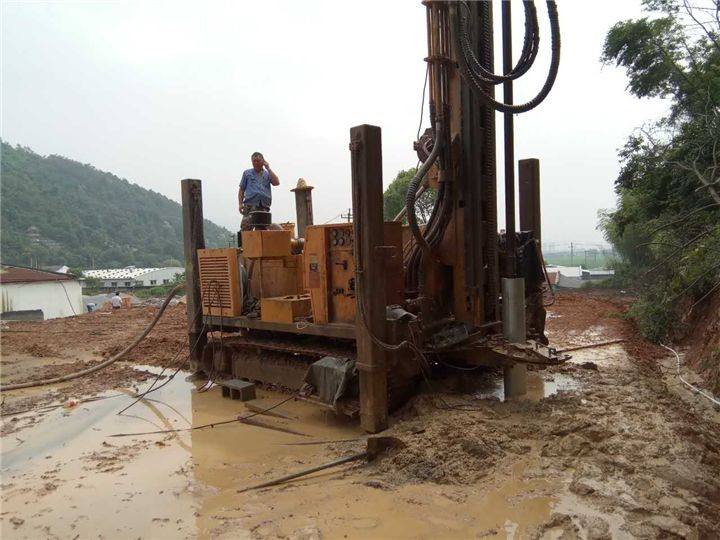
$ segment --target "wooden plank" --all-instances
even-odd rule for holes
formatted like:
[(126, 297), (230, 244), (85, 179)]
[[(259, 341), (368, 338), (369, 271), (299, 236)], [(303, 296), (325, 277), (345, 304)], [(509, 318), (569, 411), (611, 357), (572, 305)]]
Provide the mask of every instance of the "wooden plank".
[(202, 194), (202, 185), (200, 180), (194, 179), (183, 179), (181, 183), (181, 194), (183, 218), (183, 228), (187, 309), (188, 335), (190, 350), (189, 363), (192, 370), (197, 371), (201, 366), (201, 360), (204, 347), (207, 342), (206, 334), (203, 330), (203, 322), (201, 310), (201, 296), (199, 270), (197, 255), (197, 250), (205, 248), (203, 221)]
[(386, 340), (386, 291), (384, 258), (378, 248), (383, 245), (384, 236), (381, 137), (381, 128), (374, 126), (362, 125), (351, 128), (350, 135), (354, 229), (354, 250), (357, 281), (356, 286), (357, 314), (357, 364), (360, 380), (360, 391), (361, 425), (366, 432), (375, 433), (386, 429), (388, 425), (388, 390), (385, 352), (375, 340)]
[(299, 334), (322, 336), (334, 338), (355, 340), (356, 332), (355, 325), (337, 323), (325, 324), (311, 324), (307, 325), (270, 322), (244, 317), (232, 317), (204, 316), (205, 323), (213, 328), (239, 328), (252, 329)]

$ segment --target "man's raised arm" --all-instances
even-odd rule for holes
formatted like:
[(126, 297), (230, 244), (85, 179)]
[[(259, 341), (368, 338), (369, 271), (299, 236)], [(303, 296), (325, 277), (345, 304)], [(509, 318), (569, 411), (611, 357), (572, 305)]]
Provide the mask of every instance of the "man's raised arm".
[(265, 160), (264, 164), (269, 174), (270, 181), (273, 186), (279, 186), (280, 182), (278, 177), (275, 172), (271, 170), (269, 163)]

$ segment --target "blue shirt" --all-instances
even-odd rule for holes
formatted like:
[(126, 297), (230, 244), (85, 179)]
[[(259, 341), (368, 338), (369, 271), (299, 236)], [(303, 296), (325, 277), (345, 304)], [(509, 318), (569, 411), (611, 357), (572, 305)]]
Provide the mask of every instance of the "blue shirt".
[(272, 200), (270, 175), (268, 171), (263, 169), (259, 174), (252, 168), (244, 171), (240, 184), (240, 189), (242, 189), (244, 194), (243, 203), (254, 206), (263, 206), (269, 208)]

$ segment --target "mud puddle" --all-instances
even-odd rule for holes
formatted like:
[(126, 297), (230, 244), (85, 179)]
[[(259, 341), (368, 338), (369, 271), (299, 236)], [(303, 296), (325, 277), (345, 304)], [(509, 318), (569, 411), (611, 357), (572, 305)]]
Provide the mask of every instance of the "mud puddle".
[[(538, 401), (556, 394), (560, 391), (570, 391), (580, 389), (580, 382), (572, 376), (560, 373), (546, 373), (533, 371), (529, 371), (527, 375), (527, 393), (524, 399), (534, 401)], [(496, 398), (503, 402), (505, 398), (504, 386), (502, 377), (494, 377), (482, 380), (472, 395), (474, 399), (481, 399)]]
[[(299, 445), (294, 443), (321, 440), (355, 439), (363, 435), (357, 424), (340, 420), (309, 404), (291, 401), (277, 408), (290, 419), (257, 416), (263, 422), (308, 434), (308, 438), (237, 423), (192, 431), (115, 438), (110, 435), (185, 428), (230, 419), (248, 412), (242, 403), (223, 398), (218, 387), (198, 393), (201, 383), (190, 383), (182, 372), (151, 396), (154, 401), (141, 401), (123, 415), (115, 414), (134, 400), (120, 391), (111, 391), (108, 398), (50, 412), (35, 425), (2, 439), (2, 538), (72, 537), (102, 536), (106, 538), (246, 538), (284, 536), (370, 538), (477, 536), (504, 538), (526, 531), (549, 517), (554, 500), (547, 480), (523, 476), (528, 463), (482, 486), (445, 486), (428, 483), (407, 485), (389, 490), (362, 477), (363, 464), (317, 474), (280, 487), (238, 494), (238, 489), (333, 459), (358, 443)], [(288, 396), (259, 390), (254, 403), (262, 407), (275, 404)]]
[[(479, 371), (472, 376), (463, 376), (451, 377), (436, 382), (436, 386), (452, 393), (466, 394), (476, 400), (493, 399), (504, 401), (505, 397), (503, 377), (500, 371)], [(546, 371), (527, 371), (527, 393), (523, 399), (536, 402), (554, 395), (561, 391), (575, 391), (581, 389), (581, 382), (573, 376), (568, 374)]]

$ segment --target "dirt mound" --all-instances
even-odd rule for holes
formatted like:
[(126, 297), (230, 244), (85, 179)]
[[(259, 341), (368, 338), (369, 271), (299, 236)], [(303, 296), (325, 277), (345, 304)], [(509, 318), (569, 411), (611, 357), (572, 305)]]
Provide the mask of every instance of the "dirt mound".
[[(35, 322), (23, 322), (11, 323), (0, 334), (0, 344), (4, 355), (15, 353), (28, 354), (37, 358), (60, 357), (70, 349), (74, 352), (88, 353), (98, 358), (106, 358), (121, 351), (143, 331), (156, 315), (158, 308), (150, 306), (138, 306), (112, 311), (96, 311), (72, 317)], [(125, 359), (143, 364), (165, 366), (174, 358), (179, 349), (181, 358), (187, 355), (186, 305), (169, 306), (153, 330)]]
[(405, 447), (393, 453), (378, 464), (378, 472), (382, 474), (385, 481), (395, 484), (427, 481), (444, 484), (469, 484), (488, 474), (489, 470), (505, 455), (511, 442), (509, 437), (495, 431), (487, 421), (494, 416), (491, 408), (479, 407), (477, 411), (461, 414), (436, 409), (438, 399), (427, 396), (419, 396), (406, 406), (402, 414), (408, 419), (401, 422), (392, 430), (405, 443)]
[[(578, 398), (564, 392), (539, 402), (501, 402), (493, 399), (473, 400), (461, 400), (454, 395), (435, 396), (421, 395), (414, 398), (398, 413), (400, 419), (387, 433), (400, 439), (405, 444), (376, 463), (374, 473), (382, 476), (383, 481), (393, 485), (428, 482), (456, 485), (473, 484), (499, 468), (507, 468), (534, 448), (538, 448), (542, 441), (560, 437), (566, 442), (571, 439), (566, 436), (589, 427), (587, 422), (567, 422), (561, 433), (557, 429), (557, 418), (565, 415), (563, 411), (572, 410), (580, 403)], [(582, 449), (562, 447), (548, 451), (553, 455), (561, 454), (578, 455)], [(584, 439), (580, 439), (582, 448), (589, 443)]]

